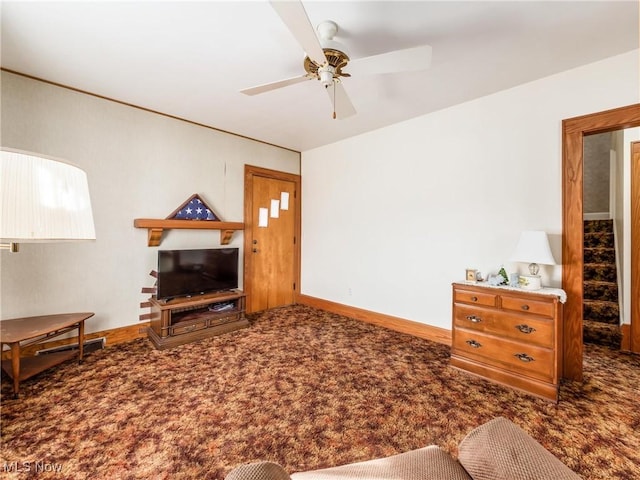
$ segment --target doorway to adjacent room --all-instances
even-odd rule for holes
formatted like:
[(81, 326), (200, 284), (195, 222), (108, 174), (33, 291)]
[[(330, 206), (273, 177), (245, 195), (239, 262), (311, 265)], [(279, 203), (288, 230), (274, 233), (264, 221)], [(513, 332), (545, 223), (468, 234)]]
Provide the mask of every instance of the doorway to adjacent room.
[[(598, 133), (640, 126), (640, 103), (628, 106), (569, 119), (563, 121), (563, 220), (562, 253), (563, 260), (562, 287), (567, 293), (567, 301), (564, 311), (564, 336), (563, 340), (564, 372), (563, 377), (567, 379), (581, 381), (583, 377), (583, 318), (584, 268), (583, 247), (584, 225), (583, 227), (584, 155), (583, 148), (585, 136)], [(636, 295), (636, 306), (639, 286), (637, 280), (631, 279), (631, 295)], [(632, 250), (637, 251), (638, 247), (637, 234), (632, 237)], [(638, 318), (634, 318), (630, 321), (637, 327)], [(637, 328), (632, 328), (631, 335), (637, 335)], [(632, 306), (632, 311), (637, 313), (637, 307)]]

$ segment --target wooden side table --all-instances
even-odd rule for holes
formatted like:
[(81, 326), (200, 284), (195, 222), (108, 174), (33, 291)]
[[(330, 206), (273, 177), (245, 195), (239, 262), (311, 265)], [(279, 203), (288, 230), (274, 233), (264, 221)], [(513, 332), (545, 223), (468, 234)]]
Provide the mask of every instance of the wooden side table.
[(2, 360), (2, 368), (13, 380), (14, 399), (18, 397), (20, 381), (27, 379), (49, 368), (74, 357), (76, 353), (74, 350), (50, 353), (44, 355), (20, 358), (21, 347), (42, 343), (52, 338), (74, 330), (78, 328), (78, 360), (81, 361), (83, 357), (84, 331), (84, 321), (93, 316), (94, 312), (82, 312), (39, 316), (10, 319), (0, 321), (0, 343), (9, 345), (11, 349), (11, 360)]

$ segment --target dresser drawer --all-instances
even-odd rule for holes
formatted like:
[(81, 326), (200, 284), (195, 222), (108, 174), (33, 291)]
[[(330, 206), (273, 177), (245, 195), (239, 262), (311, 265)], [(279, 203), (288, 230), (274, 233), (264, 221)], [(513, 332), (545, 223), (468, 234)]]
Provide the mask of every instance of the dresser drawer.
[(207, 323), (206, 319), (202, 319), (204, 320), (191, 321), (179, 323), (175, 325), (170, 327), (170, 335), (179, 335), (203, 329), (207, 327)]
[(541, 300), (534, 300), (527, 298), (512, 296), (505, 294), (501, 294), (501, 305), (503, 309), (521, 313), (539, 315), (553, 318), (555, 310), (554, 302)]
[(454, 328), (463, 328), (476, 331), (490, 333), (517, 341), (533, 344), (544, 347), (552, 348), (554, 344), (554, 330), (552, 321), (525, 315), (513, 314), (498, 310), (464, 305), (456, 305), (454, 312)]
[(453, 354), (464, 357), (522, 375), (549, 382), (554, 382), (554, 355), (552, 350), (536, 346), (513, 341), (459, 328), (455, 332), (453, 342)]
[(497, 306), (497, 295), (492, 293), (484, 292), (479, 292), (470, 290), (460, 289), (454, 289), (454, 301), (458, 302), (488, 306)]

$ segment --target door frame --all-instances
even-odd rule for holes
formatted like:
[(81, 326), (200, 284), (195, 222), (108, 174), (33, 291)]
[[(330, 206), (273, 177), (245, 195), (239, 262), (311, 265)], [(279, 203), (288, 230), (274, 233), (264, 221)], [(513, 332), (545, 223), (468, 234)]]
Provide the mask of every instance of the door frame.
[[(294, 255), (294, 283), (293, 300), (296, 304), (300, 289), (301, 264), (301, 176), (299, 175), (245, 164), (244, 175), (244, 269), (243, 286), (244, 292), (249, 299), (254, 287), (251, 281), (254, 266), (253, 262), (252, 249), (253, 228), (259, 228), (252, 222), (254, 209), (253, 200), (253, 180), (256, 176), (270, 179), (294, 182), (295, 188), (294, 196), (289, 201), (295, 206), (294, 225), (295, 234)], [(246, 305), (250, 305), (249, 300)]]
[(562, 152), (563, 156), (562, 181), (563, 222), (562, 229), (562, 287), (568, 295), (564, 311), (563, 348), (563, 378), (579, 381), (583, 379), (583, 231), (583, 140), (586, 135), (640, 126), (640, 103), (627, 106), (563, 120), (562, 125)]
[(631, 313), (631, 324), (629, 332), (629, 348), (631, 352), (640, 353), (640, 300), (639, 295), (634, 295), (640, 288), (640, 141), (632, 142), (631, 161), (631, 200), (630, 204), (631, 210), (631, 286), (635, 285), (635, 290), (632, 289), (630, 301)]

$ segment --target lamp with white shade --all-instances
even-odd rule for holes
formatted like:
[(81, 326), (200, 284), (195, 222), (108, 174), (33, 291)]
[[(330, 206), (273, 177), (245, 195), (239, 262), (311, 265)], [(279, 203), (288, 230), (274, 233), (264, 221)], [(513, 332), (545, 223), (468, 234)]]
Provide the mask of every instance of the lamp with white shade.
[(539, 272), (539, 264), (546, 265), (555, 265), (556, 263), (550, 248), (547, 234), (543, 231), (523, 231), (515, 250), (510, 259), (513, 262), (529, 263), (529, 275), (519, 275), (519, 282), (520, 287), (527, 290), (538, 290), (542, 288)]
[(96, 240), (87, 179), (85, 172), (79, 168), (61, 161), (14, 150), (2, 149), (0, 160), (0, 240), (5, 243), (0, 244), (0, 248), (18, 252), (18, 243), (43, 242), (56, 242), (86, 240)]

